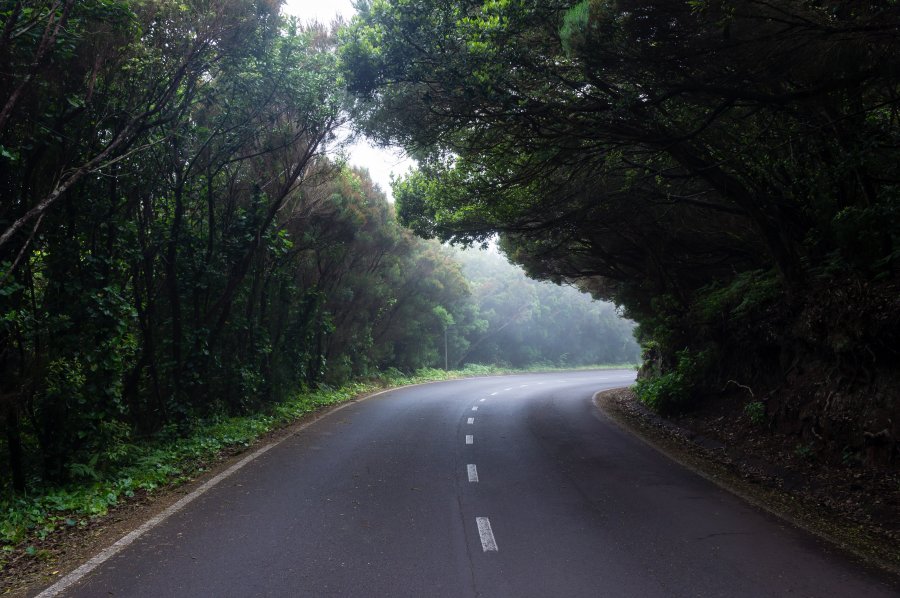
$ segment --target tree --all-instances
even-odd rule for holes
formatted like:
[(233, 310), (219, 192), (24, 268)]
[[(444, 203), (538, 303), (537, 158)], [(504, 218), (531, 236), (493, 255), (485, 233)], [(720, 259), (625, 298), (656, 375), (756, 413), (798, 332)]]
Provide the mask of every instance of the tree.
[(41, 462), (40, 478), (55, 482), (94, 475), (115, 463), (130, 435), (153, 433), (166, 424), (188, 427), (194, 417), (257, 405), (271, 398), (283, 380), (265, 376), (274, 343), (283, 338), (271, 325), (268, 312), (294, 295), (267, 296), (266, 287), (286, 280), (281, 257), (290, 241), (276, 229), (277, 219), (311, 173), (328, 174), (317, 166), (341, 119), (342, 92), (338, 85), (332, 37), (320, 28), (303, 29), (279, 16), (275, 4), (227, 0), (186, 5), (168, 1), (141, 3), (100, 0), (89, 2), (5, 2), (1, 50), (8, 93), (2, 115), (0, 172), (2, 243), (0, 247), (0, 389), (11, 475), (16, 489), (24, 489), (30, 463)]
[[(760, 385), (783, 387), (787, 363), (823, 361), (831, 371), (847, 365), (884, 372), (896, 355), (897, 325), (875, 330), (895, 292), (897, 245), (897, 35), (900, 13), (893, 3), (712, 1), (590, 0), (579, 2), (449, 2), (438, 5), (380, 0), (366, 3), (343, 37), (342, 51), (362, 128), (386, 143), (399, 143), (422, 158), (422, 169), (396, 184), (400, 218), (421, 234), (461, 243), (482, 242), (497, 231), (509, 253), (534, 275), (573, 283), (622, 304), (637, 321), (658, 373), (688, 362), (705, 371), (693, 378), (713, 389), (749, 372), (772, 372)], [(850, 289), (866, 287), (865, 332), (846, 331), (856, 340), (837, 349), (819, 333), (815, 342), (792, 334), (753, 335), (755, 324), (764, 319), (772, 329), (804, 330), (803, 317), (822, 318), (814, 304), (833, 289)], [(822, 422), (803, 425), (833, 428), (823, 399), (814, 408)], [(822, 323), (851, 316), (834, 301)], [(788, 420), (800, 409), (792, 404), (783, 412)], [(871, 405), (873, 414), (891, 407)], [(681, 359), (685, 352), (705, 358)], [(862, 442), (859, 427), (852, 443)]]

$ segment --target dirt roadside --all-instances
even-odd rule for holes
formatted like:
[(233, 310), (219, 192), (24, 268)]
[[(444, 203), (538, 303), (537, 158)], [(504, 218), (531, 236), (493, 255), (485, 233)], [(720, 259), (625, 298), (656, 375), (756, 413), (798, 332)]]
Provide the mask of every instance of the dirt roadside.
[(895, 471), (875, 471), (849, 466), (838, 467), (812, 461), (788, 439), (778, 437), (751, 424), (736, 413), (726, 414), (722, 409), (701, 411), (685, 417), (664, 419), (650, 411), (639, 402), (631, 390), (622, 388), (598, 393), (595, 398), (596, 405), (617, 424), (676, 461), (757, 506), (824, 539), (868, 567), (900, 580), (900, 474)]

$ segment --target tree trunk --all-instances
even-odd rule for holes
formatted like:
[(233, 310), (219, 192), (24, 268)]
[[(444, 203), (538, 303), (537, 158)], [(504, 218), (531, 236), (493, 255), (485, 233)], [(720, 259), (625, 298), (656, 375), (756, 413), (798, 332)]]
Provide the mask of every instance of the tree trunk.
[(26, 486), (24, 467), (24, 454), (21, 439), (19, 424), (19, 416), (17, 407), (14, 400), (10, 399), (5, 406), (6, 433), (6, 437), (9, 455), (9, 463), (12, 476), (13, 490), (20, 493), (25, 492)]
[(172, 346), (171, 348), (174, 367), (172, 383), (174, 396), (179, 396), (181, 390), (183, 367), (182, 342), (183, 336), (182, 326), (180, 292), (178, 282), (178, 270), (177, 266), (179, 238), (184, 215), (183, 194), (183, 181), (179, 172), (174, 193), (175, 207), (166, 257), (166, 278), (170, 305), (172, 326), (171, 337)]

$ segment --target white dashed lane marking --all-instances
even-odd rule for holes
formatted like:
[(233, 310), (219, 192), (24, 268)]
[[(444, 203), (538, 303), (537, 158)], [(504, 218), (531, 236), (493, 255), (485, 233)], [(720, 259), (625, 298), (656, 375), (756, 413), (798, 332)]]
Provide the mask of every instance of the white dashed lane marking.
[(483, 398), (478, 401), (480, 402), (485, 402), (486, 400), (487, 399)]
[(472, 409), (472, 411), (478, 411), (478, 406), (473, 406)]
[(465, 443), (468, 445), (472, 445), (474, 442), (474, 436), (472, 435), (466, 435), (465, 439)]
[(476, 517), (476, 523), (484, 552), (491, 551), (499, 551), (493, 534), (489, 520), (487, 517)]
[(474, 424), (474, 419), (475, 418), (471, 417), (467, 419), (467, 424), (471, 425)]
[[(500, 392), (498, 391), (499, 392), (494, 392), (489, 395), (491, 396), (495, 396)], [(482, 400), (484, 400), (483, 398)]]
[(468, 481), (472, 483), (476, 483), (479, 481), (478, 477), (477, 468), (475, 464), (467, 464)]

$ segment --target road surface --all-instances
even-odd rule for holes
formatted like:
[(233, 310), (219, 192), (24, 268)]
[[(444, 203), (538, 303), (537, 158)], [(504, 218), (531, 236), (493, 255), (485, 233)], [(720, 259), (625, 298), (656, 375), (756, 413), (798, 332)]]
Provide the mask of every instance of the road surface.
[(338, 410), (271, 449), (155, 527), (65, 591), (64, 596), (219, 597), (280, 596), (563, 597), (762, 596), (897, 596), (888, 581), (855, 565), (820, 542), (749, 505), (671, 461), (608, 421), (590, 400), (597, 390), (630, 384), (635, 373), (626, 370), (491, 377), (419, 386), (390, 392)]

